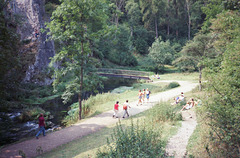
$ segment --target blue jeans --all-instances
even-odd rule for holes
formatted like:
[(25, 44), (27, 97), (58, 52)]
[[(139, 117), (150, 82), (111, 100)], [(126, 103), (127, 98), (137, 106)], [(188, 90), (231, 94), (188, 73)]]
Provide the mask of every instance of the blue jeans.
[(44, 126), (40, 126), (39, 129), (39, 131), (36, 136), (37, 138), (43, 131), (43, 136), (45, 136), (45, 127)]

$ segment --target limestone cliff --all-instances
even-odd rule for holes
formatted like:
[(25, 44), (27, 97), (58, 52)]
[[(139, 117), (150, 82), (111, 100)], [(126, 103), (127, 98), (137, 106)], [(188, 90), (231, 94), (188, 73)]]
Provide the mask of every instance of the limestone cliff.
[[(45, 11), (44, 4), (44, 0), (10, 0), (10, 6), (12, 14), (18, 17), (20, 22), (17, 28), (17, 32), (21, 35), (21, 41), (30, 41), (27, 46), (23, 46), (20, 53), (27, 53), (27, 48), (31, 47), (31, 53), (34, 54), (34, 60), (27, 65), (25, 78), (22, 80), (25, 82), (32, 82), (45, 85), (51, 83), (51, 79), (46, 77), (43, 78), (39, 77), (47, 67), (50, 61), (50, 58), (54, 56), (55, 53), (54, 48), (54, 41), (47, 41), (48, 37), (45, 33), (41, 33), (40, 30), (45, 28), (44, 22), (49, 21), (49, 17), (46, 16)], [(35, 38), (34, 33), (35, 28), (40, 32), (38, 38)]]

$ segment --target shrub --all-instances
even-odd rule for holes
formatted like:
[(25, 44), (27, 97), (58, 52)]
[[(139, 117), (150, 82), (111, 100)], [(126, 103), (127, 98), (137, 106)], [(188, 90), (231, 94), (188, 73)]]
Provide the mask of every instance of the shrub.
[(151, 109), (150, 109), (148, 113), (148, 117), (152, 119), (152, 121), (157, 122), (173, 121), (177, 121), (182, 120), (182, 116), (179, 112), (178, 114), (178, 107), (173, 106), (169, 106), (169, 104), (167, 103), (160, 103), (156, 105)]
[(164, 157), (163, 141), (161, 141), (161, 135), (159, 131), (157, 132), (152, 129), (154, 128), (147, 128), (146, 125), (140, 126), (139, 126), (138, 122), (135, 126), (132, 121), (131, 126), (127, 128), (123, 128), (121, 124), (120, 123), (118, 124), (114, 133), (111, 138), (111, 141), (107, 140), (107, 149), (106, 149), (102, 151), (98, 150), (97, 155), (98, 158), (117, 157), (125, 158), (128, 157)]
[(170, 89), (175, 88), (181, 85), (177, 82), (171, 82), (166, 88), (166, 89)]

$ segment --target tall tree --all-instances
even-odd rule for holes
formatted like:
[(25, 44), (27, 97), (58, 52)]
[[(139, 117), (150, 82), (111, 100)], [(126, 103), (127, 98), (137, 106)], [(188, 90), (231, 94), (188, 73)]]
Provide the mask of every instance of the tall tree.
[(110, 0), (112, 3), (112, 11), (113, 15), (112, 15), (114, 20), (113, 20), (116, 26), (120, 25), (119, 24), (119, 18), (121, 15), (125, 6), (125, 0)]
[[(201, 86), (202, 74), (203, 64), (201, 63), (204, 59), (209, 58), (215, 57), (215, 51), (214, 51), (211, 43), (212, 38), (211, 35), (199, 34), (195, 36), (193, 40), (186, 44), (181, 51), (182, 56), (177, 59), (174, 63), (180, 65), (180, 67), (185, 66), (183, 67), (187, 66), (184, 64), (189, 63), (190, 65), (194, 64), (198, 67), (199, 73), (199, 90), (201, 90)], [(193, 62), (188, 62), (189, 60)], [(181, 63), (183, 64), (178, 64)]]
[(127, 12), (128, 22), (130, 26), (131, 30), (131, 36), (133, 36), (133, 34), (134, 28), (138, 27), (140, 24), (142, 15), (138, 4), (133, 1), (135, 0), (129, 0), (128, 2), (127, 0), (126, 8)]
[(188, 40), (190, 40), (191, 36), (191, 15), (190, 11), (191, 7), (191, 3), (190, 0), (186, 0), (186, 6), (187, 16), (188, 22), (187, 20), (188, 30)]
[(106, 4), (104, 0), (90, 0), (86, 1), (78, 0), (62, 0), (60, 5), (53, 13), (51, 19), (53, 20), (46, 27), (49, 28), (51, 37), (54, 40), (60, 43), (60, 51), (54, 57), (52, 61), (53, 66), (55, 62), (59, 64), (58, 68), (55, 69), (55, 76), (54, 85), (57, 85), (62, 82), (67, 82), (64, 93), (62, 96), (65, 102), (69, 100), (70, 97), (76, 93), (78, 93), (79, 111), (79, 119), (81, 119), (82, 105), (82, 97), (83, 91), (94, 90), (99, 83), (98, 76), (90, 71), (94, 68), (94, 64), (93, 60), (92, 50), (94, 39), (98, 38), (102, 33), (107, 17), (105, 12), (107, 8)]
[(142, 20), (144, 22), (144, 26), (149, 29), (155, 31), (156, 39), (157, 39), (159, 35), (158, 31), (159, 27), (158, 28), (161, 19), (161, 15), (162, 17), (165, 10), (165, 5), (166, 7), (165, 1), (161, 0), (140, 0), (140, 5), (141, 11), (143, 15)]

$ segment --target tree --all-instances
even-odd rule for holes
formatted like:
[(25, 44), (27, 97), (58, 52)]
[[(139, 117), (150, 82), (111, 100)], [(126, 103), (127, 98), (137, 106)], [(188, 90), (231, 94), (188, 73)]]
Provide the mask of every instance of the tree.
[[(199, 90), (201, 90), (201, 86), (202, 74), (203, 65), (201, 62), (206, 58), (210, 58), (215, 57), (216, 54), (215, 53), (211, 44), (212, 41), (211, 40), (212, 38), (210, 34), (209, 35), (201, 34), (197, 34), (192, 41), (191, 41), (184, 46), (180, 53), (182, 54), (182, 56), (174, 62), (176, 64), (181, 62), (185, 63), (194, 64), (198, 67), (199, 73)], [(182, 66), (185, 66), (185, 64), (182, 64)], [(193, 62), (188, 62), (191, 61)]]
[(141, 12), (138, 4), (133, 1), (135, 0), (129, 0), (128, 2), (127, 0), (126, 8), (127, 12), (128, 22), (130, 26), (131, 30), (131, 36), (133, 36), (134, 28), (138, 27), (140, 25), (141, 21)]
[(90, 0), (86, 1), (78, 0), (62, 0), (60, 5), (53, 13), (51, 19), (53, 20), (47, 24), (47, 27), (50, 31), (51, 38), (56, 41), (60, 43), (60, 51), (53, 57), (52, 62), (53, 67), (55, 62), (59, 65), (55, 69), (54, 82), (54, 86), (55, 86), (62, 82), (68, 82), (65, 85), (65, 90), (62, 96), (65, 102), (69, 101), (69, 98), (78, 92), (79, 112), (79, 119), (81, 119), (82, 105), (82, 97), (83, 91), (91, 91), (96, 90), (96, 86), (99, 86), (99, 78), (97, 74), (92, 72), (92, 69), (94, 69), (93, 54), (93, 46), (94, 40), (98, 38), (102, 33), (107, 17), (105, 12), (107, 8), (106, 4), (104, 0)]
[(13, 99), (11, 97), (16, 93), (17, 89), (16, 85), (19, 83), (19, 73), (15, 73), (20, 69), (20, 65), (18, 53), (20, 37), (17, 33), (17, 26), (15, 18), (9, 13), (7, 9), (7, 5), (9, 4), (9, 0), (0, 0), (0, 89), (1, 105), (3, 105), (2, 101), (6, 99), (7, 96), (9, 100)]
[(157, 65), (161, 65), (159, 66), (164, 67), (164, 64), (171, 64), (171, 63), (173, 59), (173, 55), (175, 54), (175, 50), (171, 47), (170, 42), (171, 41), (167, 41), (165, 42), (161, 40), (161, 37), (159, 37), (152, 45), (149, 49), (149, 55)]
[(131, 40), (131, 38), (129, 28), (123, 25), (119, 25), (116, 32), (115, 34), (114, 32), (115, 38), (108, 41), (110, 46), (108, 50), (108, 54), (107, 58), (111, 61), (119, 65), (128, 66), (135, 66), (137, 65), (137, 61), (135, 57), (132, 55), (133, 47)]
[(111, 4), (112, 10), (112, 16), (113, 20), (112, 20), (115, 24), (117, 27), (119, 24), (119, 17), (120, 17), (122, 13), (122, 9), (124, 8), (125, 4), (125, 0), (109, 0), (113, 3)]
[(222, 0), (208, 0), (204, 3), (207, 3), (202, 8), (203, 13), (206, 15), (205, 20), (203, 24), (202, 31), (208, 33), (209, 33), (210, 28), (211, 24), (210, 20), (217, 17), (216, 16), (216, 15), (222, 12), (223, 8), (224, 9), (222, 5)]
[[(240, 15), (238, 11), (224, 11), (217, 15), (215, 19), (212, 20), (211, 33), (217, 36), (216, 40), (214, 42), (214, 47), (218, 53), (218, 56), (205, 64), (204, 75), (208, 82), (206, 83), (208, 88), (208, 96), (209, 103), (205, 105), (208, 115), (209, 120), (208, 124), (211, 130), (210, 141), (222, 153), (217, 157), (239, 157), (240, 137), (238, 133), (240, 133), (240, 123), (239, 119), (240, 113), (240, 100), (239, 96), (240, 88), (240, 47), (239, 43), (240, 39)], [(214, 154), (217, 151), (211, 150)]]
[[(165, 5), (166, 5), (164, 1), (162, 0), (140, 0), (140, 5), (141, 11), (143, 15), (142, 20), (144, 22), (144, 26), (149, 29), (155, 31), (156, 38), (158, 38), (159, 35), (158, 30), (160, 28), (158, 28), (160, 21), (161, 17), (165, 10)], [(153, 28), (155, 29), (152, 29)]]

